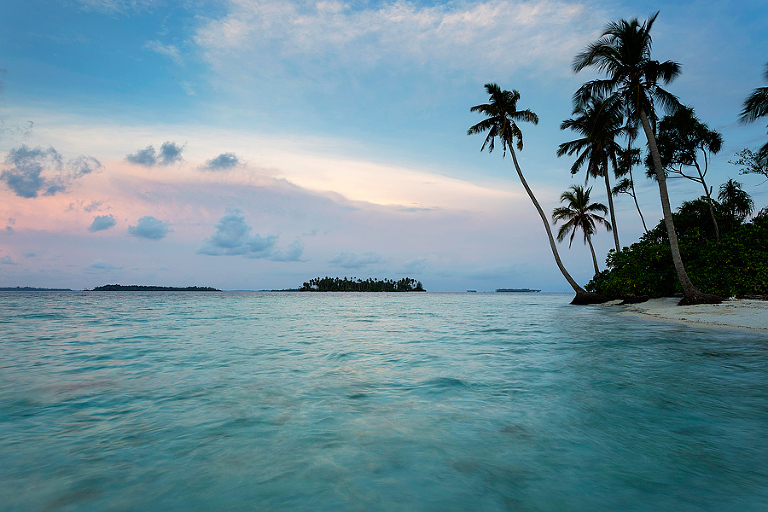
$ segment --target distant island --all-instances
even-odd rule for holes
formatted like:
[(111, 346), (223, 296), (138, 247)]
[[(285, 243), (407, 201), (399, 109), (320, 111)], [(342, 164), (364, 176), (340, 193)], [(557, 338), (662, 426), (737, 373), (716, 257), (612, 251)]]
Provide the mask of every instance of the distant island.
[(496, 289), (496, 292), (501, 292), (510, 293), (508, 292), (517, 293), (541, 292), (539, 291), (542, 291), (538, 289), (518, 288), (513, 288), (509, 289), (505, 288), (499, 288), (501, 289)]
[(371, 278), (364, 280), (357, 278), (332, 278), (328, 277), (322, 278), (318, 277), (304, 283), (298, 291), (305, 292), (422, 292), (426, 291), (421, 282), (407, 277), (396, 281), (388, 279), (380, 280)]
[(27, 287), (22, 287), (16, 286), (18, 287), (0, 287), (0, 291), (47, 291), (73, 291), (70, 289), (49, 288)]
[(199, 287), (195, 286), (187, 287), (173, 287), (155, 286), (129, 285), (110, 284), (102, 286), (96, 287), (89, 291), (165, 291), (200, 292), (219, 292), (222, 290), (210, 287)]

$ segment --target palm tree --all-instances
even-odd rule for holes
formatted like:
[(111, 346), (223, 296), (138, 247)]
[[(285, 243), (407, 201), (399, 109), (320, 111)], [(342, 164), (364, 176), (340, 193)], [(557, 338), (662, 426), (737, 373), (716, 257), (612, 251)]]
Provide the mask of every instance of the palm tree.
[(562, 242), (569, 233), (571, 234), (569, 241), (569, 249), (578, 230), (582, 231), (585, 243), (589, 246), (594, 266), (595, 275), (599, 273), (597, 260), (591, 238), (596, 233), (596, 224), (604, 224), (608, 231), (612, 230), (611, 223), (595, 212), (606, 214), (609, 210), (603, 203), (590, 203), (591, 188), (584, 189), (581, 185), (572, 185), (570, 191), (563, 192), (560, 197), (560, 202), (567, 202), (566, 206), (558, 207), (553, 210), (552, 218), (554, 225), (559, 221), (565, 221), (558, 231), (557, 238), (558, 242)]
[[(752, 122), (761, 117), (768, 116), (768, 86), (757, 88), (750, 94), (744, 102), (742, 111), (740, 117), (740, 122), (745, 123)], [(768, 161), (768, 142), (759, 151), (759, 156), (761, 160)], [(766, 63), (764, 74), (765, 81), (768, 81), (768, 63)]]
[(509, 150), (519, 178), (523, 186), (543, 221), (545, 228), (556, 263), (561, 272), (576, 293), (573, 304), (580, 304), (601, 302), (605, 299), (586, 292), (569, 274), (562, 263), (547, 218), (525, 179), (516, 157), (515, 149), (522, 150), (523, 146), (521, 130), (516, 123), (520, 121), (538, 123), (538, 116), (529, 109), (518, 110), (517, 103), (520, 98), (519, 92), (515, 90), (511, 91), (503, 90), (495, 83), (488, 83), (484, 86), (489, 96), (489, 103), (477, 105), (471, 108), (470, 112), (478, 112), (486, 116), (484, 120), (469, 128), (468, 135), (479, 134), (487, 134), (481, 149), (482, 152), (487, 146), (489, 153), (494, 150), (496, 138), (500, 141), (504, 157)]
[(622, 153), (622, 149), (615, 139), (626, 132), (623, 122), (623, 112), (619, 101), (607, 101), (599, 97), (592, 97), (586, 105), (577, 105), (573, 111), (574, 117), (566, 120), (561, 123), (560, 129), (570, 129), (580, 134), (581, 138), (560, 144), (557, 152), (557, 156), (579, 154), (571, 168), (571, 174), (576, 174), (586, 163), (587, 171), (587, 178), (585, 184), (590, 176), (604, 178), (606, 189), (616, 252), (620, 251), (620, 244), (616, 227), (615, 213), (609, 175), (609, 164), (611, 164), (615, 175), (619, 172), (618, 158)]
[(617, 99), (622, 103), (629, 118), (639, 119), (645, 133), (656, 172), (665, 224), (668, 232), (671, 254), (684, 297), (680, 304), (689, 304), (718, 301), (719, 298), (702, 293), (695, 287), (686, 273), (680, 252), (670, 205), (665, 176), (655, 138), (656, 105), (673, 110), (679, 105), (678, 99), (659, 85), (669, 83), (680, 74), (680, 65), (671, 61), (659, 62), (651, 59), (651, 27), (658, 16), (658, 12), (641, 24), (637, 18), (609, 23), (600, 39), (590, 45), (574, 59), (574, 71), (578, 72), (588, 67), (594, 67), (606, 73), (609, 78), (590, 81), (583, 85), (573, 97), (577, 104), (586, 104), (590, 97), (598, 96)]
[(747, 192), (741, 189), (741, 184), (730, 178), (726, 183), (722, 184), (719, 189), (718, 199), (723, 207), (733, 218), (739, 222), (743, 222), (754, 210), (754, 202)]

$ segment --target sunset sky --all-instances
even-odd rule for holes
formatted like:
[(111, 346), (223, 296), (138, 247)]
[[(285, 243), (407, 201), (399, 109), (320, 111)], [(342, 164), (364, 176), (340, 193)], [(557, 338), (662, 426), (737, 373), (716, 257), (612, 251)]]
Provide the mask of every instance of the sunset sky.
[[(520, 108), (531, 108), (541, 119), (537, 126), (522, 124), (525, 148), (518, 156), (524, 173), (547, 213), (558, 205), (559, 194), (585, 177), (569, 175), (572, 158), (555, 156), (558, 144), (577, 137), (558, 128), (572, 113), (571, 95), (593, 72), (572, 73), (573, 56), (598, 37), (608, 21), (660, 13), (652, 32), (654, 59), (680, 62), (683, 74), (667, 88), (724, 137), (724, 149), (710, 161), (708, 183), (716, 188), (730, 177), (738, 179), (760, 208), (768, 205), (768, 187), (758, 176), (740, 176), (731, 161), (738, 150), (762, 146), (768, 138), (764, 121), (745, 126), (737, 122), (743, 100), (754, 88), (765, 85), (762, 76), (768, 57), (768, 4), (764, 0), (616, 1), (499, 0), (441, 2), (437, 1), (139, 0), (7, 0), (0, 9), (0, 286), (88, 288), (109, 283), (254, 289), (290, 288), (316, 276), (416, 278), (430, 291), (488, 291), (500, 287), (532, 287), (555, 292), (569, 289), (554, 263), (541, 223), (518, 180), (510, 159), (480, 151), (482, 136), (466, 136), (467, 128), (482, 119), (468, 109), (487, 100), (483, 85), (489, 81), (521, 93)], [(566, 265), (577, 280), (586, 284), (593, 271), (588, 249), (579, 241), (559, 245)], [(634, 243), (643, 230), (630, 197), (616, 198), (621, 245)], [(657, 187), (637, 168), (639, 200), (646, 219), (653, 225), (661, 218)], [(669, 192), (674, 206), (703, 194), (700, 184), (672, 179)], [(594, 240), (601, 264), (613, 238), (602, 231)], [(594, 182), (593, 199), (606, 202), (604, 189)]]

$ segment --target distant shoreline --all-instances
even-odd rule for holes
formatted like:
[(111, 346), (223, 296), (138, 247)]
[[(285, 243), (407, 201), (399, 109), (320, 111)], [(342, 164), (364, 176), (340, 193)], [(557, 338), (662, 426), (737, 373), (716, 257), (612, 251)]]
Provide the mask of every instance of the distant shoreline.
[(121, 285), (115, 284), (113, 285), (107, 285), (96, 287), (91, 290), (83, 290), (86, 291), (165, 291), (170, 291), (175, 292), (179, 291), (188, 292), (221, 292), (221, 290), (210, 287), (199, 287), (195, 286), (187, 287), (173, 287), (155, 286), (133, 285)]
[(61, 288), (50, 288), (28, 287), (22, 287), (18, 286), (16, 287), (0, 287), (0, 292), (15, 291), (47, 291), (45, 292), (52, 291), (75, 291), (71, 289)]

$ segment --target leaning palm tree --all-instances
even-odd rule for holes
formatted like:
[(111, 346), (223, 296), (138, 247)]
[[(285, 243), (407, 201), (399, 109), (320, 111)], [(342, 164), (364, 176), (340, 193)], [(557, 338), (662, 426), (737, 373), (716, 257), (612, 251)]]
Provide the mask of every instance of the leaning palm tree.
[(511, 156), (520, 181), (543, 221), (544, 225), (556, 263), (561, 272), (576, 293), (573, 304), (584, 304), (604, 301), (603, 298), (587, 292), (572, 278), (565, 268), (561, 260), (546, 216), (530, 188), (521, 170), (516, 157), (515, 146), (521, 151), (523, 147), (522, 133), (516, 122), (523, 121), (538, 124), (538, 116), (529, 109), (518, 110), (517, 103), (520, 98), (519, 92), (515, 90), (511, 91), (503, 90), (495, 83), (488, 83), (484, 87), (490, 96), (488, 103), (474, 106), (470, 110), (484, 115), (487, 118), (469, 128), (468, 135), (479, 134), (487, 134), (481, 150), (488, 148), (489, 153), (493, 151), (497, 137), (501, 144), (504, 157), (508, 151)]
[[(768, 116), (768, 86), (757, 88), (750, 94), (744, 102), (740, 118), (741, 123), (752, 122), (761, 117)], [(768, 161), (768, 142), (759, 151), (759, 156), (761, 160)], [(764, 76), (765, 80), (768, 81), (768, 62), (765, 67)]]
[(573, 185), (570, 190), (562, 193), (560, 197), (560, 203), (567, 202), (566, 206), (558, 207), (553, 210), (552, 218), (554, 225), (559, 221), (565, 221), (558, 231), (557, 238), (558, 242), (562, 242), (570, 232), (569, 248), (571, 248), (576, 232), (581, 231), (584, 237), (584, 242), (589, 246), (596, 276), (599, 272), (597, 260), (591, 238), (596, 233), (596, 224), (604, 224), (608, 231), (612, 230), (611, 223), (597, 213), (607, 214), (608, 209), (603, 203), (590, 203), (591, 188), (585, 188), (579, 185)]
[(615, 175), (621, 172), (618, 161), (622, 151), (621, 146), (616, 142), (616, 138), (627, 133), (623, 123), (623, 111), (619, 101), (607, 101), (599, 97), (592, 97), (586, 105), (577, 105), (573, 112), (575, 116), (562, 122), (561, 129), (571, 129), (583, 137), (578, 139), (560, 144), (557, 152), (557, 156), (579, 154), (571, 168), (571, 174), (576, 174), (585, 164), (587, 169), (587, 177), (585, 184), (590, 176), (594, 178), (600, 177), (604, 178), (613, 233), (615, 249), (620, 252), (620, 244), (616, 227), (615, 212), (609, 174), (609, 164)]
[(588, 67), (594, 67), (608, 75), (607, 79), (599, 79), (588, 82), (579, 89), (573, 98), (577, 104), (585, 104), (590, 97), (599, 96), (618, 99), (624, 106), (627, 117), (639, 119), (645, 133), (656, 173), (664, 219), (669, 238), (673, 262), (684, 296), (680, 304), (690, 304), (706, 302), (718, 302), (719, 298), (700, 292), (693, 284), (687, 274), (681, 256), (670, 205), (665, 176), (655, 138), (656, 104), (673, 111), (679, 104), (677, 98), (659, 86), (670, 82), (680, 74), (680, 65), (671, 61), (660, 62), (651, 59), (651, 41), (650, 31), (658, 12), (641, 24), (637, 19), (609, 23), (600, 39), (590, 45), (574, 59), (574, 71), (578, 72)]

